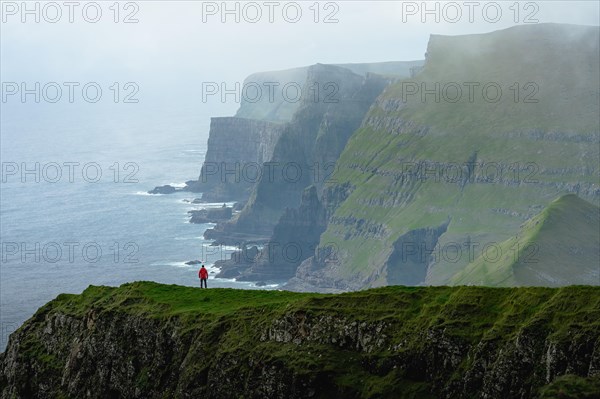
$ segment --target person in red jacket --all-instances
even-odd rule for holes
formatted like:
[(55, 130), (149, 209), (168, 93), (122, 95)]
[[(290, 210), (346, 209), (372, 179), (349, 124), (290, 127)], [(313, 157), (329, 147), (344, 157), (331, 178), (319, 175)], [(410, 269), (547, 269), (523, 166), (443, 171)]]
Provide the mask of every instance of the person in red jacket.
[(207, 288), (208, 271), (206, 269), (204, 265), (202, 265), (199, 271), (200, 285), (201, 288), (203, 288), (203, 284), (204, 284), (204, 288)]

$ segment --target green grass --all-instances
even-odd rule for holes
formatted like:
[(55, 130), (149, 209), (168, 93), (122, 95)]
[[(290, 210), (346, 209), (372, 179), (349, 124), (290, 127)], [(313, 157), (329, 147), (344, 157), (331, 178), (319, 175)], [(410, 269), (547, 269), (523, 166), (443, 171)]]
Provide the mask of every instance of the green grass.
[[(134, 282), (117, 287), (91, 286), (80, 295), (62, 294), (39, 311), (43, 313), (51, 311), (80, 317), (92, 310), (108, 313), (115, 312), (161, 319), (181, 318), (191, 327), (201, 327), (206, 318), (215, 320), (232, 316), (237, 320), (262, 314), (266, 320), (280, 315), (301, 311), (312, 315), (333, 314), (366, 321), (382, 321), (403, 322), (399, 332), (409, 333), (417, 327), (436, 325), (453, 325), (452, 332), (474, 341), (480, 339), (488, 329), (495, 325), (504, 323), (507, 315), (518, 316), (520, 326), (535, 314), (554, 308), (560, 308), (561, 312), (580, 313), (581, 318), (592, 313), (596, 318), (600, 313), (600, 288), (576, 286), (557, 289), (543, 288), (428, 287), (411, 287), (393, 286), (342, 294), (295, 293), (286, 291), (241, 290), (220, 288), (201, 290), (197, 288), (161, 284), (150, 282)], [(554, 315), (544, 314), (556, 332), (565, 331), (570, 327), (563, 323), (560, 312)], [(600, 319), (595, 318), (593, 326), (600, 328)], [(581, 322), (577, 317), (572, 317), (570, 324)]]
[[(436, 325), (452, 325), (451, 333), (463, 336), (473, 341), (479, 340), (491, 327), (504, 324), (508, 316), (515, 322), (514, 317), (519, 317), (519, 326), (543, 312), (546, 320), (556, 332), (566, 332), (570, 326), (562, 321), (563, 313), (568, 311), (571, 324), (578, 323), (590, 324), (584, 316), (591, 314), (598, 317), (600, 306), (600, 288), (577, 286), (558, 288), (419, 287), (392, 286), (342, 294), (297, 293), (284, 291), (240, 290), (219, 288), (204, 290), (196, 288), (145, 282), (134, 282), (117, 287), (91, 286), (80, 295), (62, 294), (40, 309), (38, 313), (56, 312), (81, 318), (91, 310), (107, 313), (115, 312), (164, 320), (179, 319), (189, 328), (200, 328), (208, 319), (217, 320), (235, 316), (236, 321), (261, 315), (260, 319), (269, 320), (280, 315), (296, 312), (302, 312), (313, 315), (336, 315), (364, 321), (386, 321), (402, 323), (394, 333), (401, 336), (419, 328)], [(592, 321), (591, 327), (600, 328), (600, 318)], [(553, 315), (551, 310), (557, 308), (561, 310)]]

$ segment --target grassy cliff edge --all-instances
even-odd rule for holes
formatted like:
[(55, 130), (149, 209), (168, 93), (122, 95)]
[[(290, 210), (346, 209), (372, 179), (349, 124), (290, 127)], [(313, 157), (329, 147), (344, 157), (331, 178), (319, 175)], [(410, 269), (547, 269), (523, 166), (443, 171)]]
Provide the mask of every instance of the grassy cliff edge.
[(595, 397), (600, 376), (600, 288), (584, 286), (556, 288), (416, 287), (394, 286), (337, 295), (222, 289), (201, 289), (137, 281), (117, 287), (90, 287), (79, 295), (62, 294), (43, 307), (11, 337), (7, 351), (0, 356), (0, 390), (3, 398), (106, 397), (150, 398), (177, 397), (256, 397), (293, 398), (337, 396), (391, 398), (557, 397), (559, 391), (575, 397)]

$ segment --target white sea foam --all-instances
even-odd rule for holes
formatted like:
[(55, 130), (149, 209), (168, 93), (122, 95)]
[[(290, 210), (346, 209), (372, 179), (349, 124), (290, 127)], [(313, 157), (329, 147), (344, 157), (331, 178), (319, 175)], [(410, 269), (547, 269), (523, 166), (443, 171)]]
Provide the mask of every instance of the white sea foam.
[(232, 278), (215, 278), (212, 280), (219, 282), (235, 283), (239, 284), (241, 283), (236, 282), (236, 280)]
[(252, 283), (254, 284), (251, 286), (263, 289), (275, 289), (281, 285), (279, 284), (267, 284), (263, 286), (257, 286), (256, 283)]
[(220, 202), (218, 203), (210, 203), (192, 204), (199, 207), (200, 208), (219, 208), (223, 206), (224, 203), (227, 207), (230, 207), (234, 205), (236, 203), (234, 202)]
[(185, 264), (185, 261), (180, 261), (178, 262), (156, 262), (149, 264), (152, 266), (167, 266), (185, 268), (189, 268), (196, 265), (189, 265)]
[[(201, 264), (185, 264), (189, 261), (166, 261), (164, 262), (157, 262), (151, 263), (151, 266), (166, 266), (182, 268), (197, 269), (201, 268)], [(221, 268), (214, 267), (214, 263), (203, 263), (205, 267), (211, 274), (215, 274), (219, 272)]]
[(238, 247), (237, 246), (223, 245), (221, 247), (222, 250), (229, 251), (237, 251), (238, 249)]

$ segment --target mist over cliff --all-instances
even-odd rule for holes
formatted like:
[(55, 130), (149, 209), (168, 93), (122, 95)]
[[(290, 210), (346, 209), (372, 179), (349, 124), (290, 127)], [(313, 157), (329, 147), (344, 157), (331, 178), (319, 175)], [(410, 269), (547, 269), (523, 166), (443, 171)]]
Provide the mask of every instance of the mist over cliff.
[[(253, 281), (288, 281), (287, 289), (336, 292), (393, 284), (416, 285), (466, 283), (493, 285), (537, 285), (600, 284), (598, 241), (600, 186), (598, 180), (600, 129), (598, 125), (599, 92), (598, 28), (572, 25), (543, 24), (520, 26), (485, 34), (456, 36), (431, 35), (424, 62), (322, 65), (251, 75), (246, 82), (303, 80), (303, 92), (333, 84), (336, 102), (316, 101), (312, 95), (290, 104), (282, 95), (269, 102), (243, 103), (235, 117), (213, 120), (207, 156), (198, 182), (189, 182), (188, 189), (201, 193), (206, 201), (240, 201), (239, 209), (230, 220), (222, 220), (204, 234), (218, 244), (238, 245), (241, 252), (218, 264), (224, 276)], [(302, 175), (296, 180), (279, 171), (254, 179), (243, 178), (249, 164), (265, 170), (270, 166), (292, 166)], [(553, 201), (571, 193), (584, 201), (566, 199), (557, 209), (567, 223), (553, 224), (540, 214), (550, 214)], [(522, 225), (534, 217), (544, 229), (522, 230)], [(563, 238), (562, 245), (553, 245), (549, 236)], [(577, 212), (588, 215), (582, 218), (565, 216)]]

